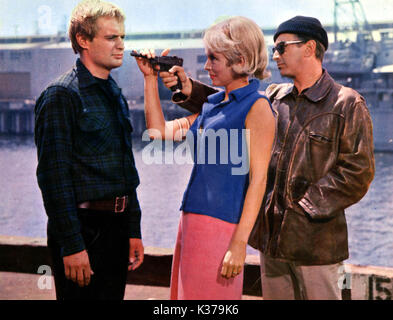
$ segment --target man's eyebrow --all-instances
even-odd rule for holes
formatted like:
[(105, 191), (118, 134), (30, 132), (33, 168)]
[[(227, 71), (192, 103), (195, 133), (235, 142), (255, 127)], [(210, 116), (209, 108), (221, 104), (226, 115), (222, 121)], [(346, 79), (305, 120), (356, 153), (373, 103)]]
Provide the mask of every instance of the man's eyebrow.
[(106, 37), (104, 38), (117, 38), (115, 37), (125, 38), (125, 34), (109, 34), (104, 36)]

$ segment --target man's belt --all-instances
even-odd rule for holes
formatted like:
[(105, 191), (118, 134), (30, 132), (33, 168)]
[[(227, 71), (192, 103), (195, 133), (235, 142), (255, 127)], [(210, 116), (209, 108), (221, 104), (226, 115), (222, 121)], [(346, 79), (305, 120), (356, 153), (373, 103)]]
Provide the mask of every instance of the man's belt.
[(125, 196), (121, 197), (117, 197), (113, 199), (107, 200), (100, 200), (88, 201), (78, 204), (78, 208), (94, 210), (101, 211), (108, 211), (117, 213), (121, 213), (124, 212), (128, 205), (128, 196)]

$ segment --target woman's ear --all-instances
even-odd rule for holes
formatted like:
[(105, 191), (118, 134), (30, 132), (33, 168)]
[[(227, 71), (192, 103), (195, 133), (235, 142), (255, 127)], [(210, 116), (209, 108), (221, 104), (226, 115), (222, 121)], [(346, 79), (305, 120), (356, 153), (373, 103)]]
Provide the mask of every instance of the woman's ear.
[(238, 64), (242, 67), (244, 67), (245, 63), (245, 60), (243, 56), (242, 55), (239, 57), (239, 61)]
[(239, 56), (239, 57), (237, 62), (232, 64), (232, 69), (234, 72), (234, 77), (236, 77), (240, 74), (244, 74), (245, 60), (243, 56)]
[(243, 69), (245, 65), (245, 60), (243, 56), (239, 56), (238, 61), (236, 62), (232, 65), (233, 69), (234, 70), (239, 73), (241, 73), (240, 70), (244, 70)]

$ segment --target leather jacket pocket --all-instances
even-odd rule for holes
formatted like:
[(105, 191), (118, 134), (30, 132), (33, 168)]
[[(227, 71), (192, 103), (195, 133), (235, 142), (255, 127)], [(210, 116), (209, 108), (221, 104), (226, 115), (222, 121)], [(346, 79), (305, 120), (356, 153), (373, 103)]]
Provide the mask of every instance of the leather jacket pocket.
[(77, 138), (76, 136), (76, 143), (81, 154), (89, 156), (92, 155), (97, 155), (106, 153), (112, 146), (113, 134), (112, 128), (110, 126), (110, 120), (104, 114), (96, 113), (85, 113), (78, 119), (78, 123), (79, 133)]
[(310, 170), (313, 170), (312, 177), (312, 182), (316, 182), (326, 174), (330, 167), (331, 160), (335, 158), (336, 154), (334, 151), (334, 146), (333, 139), (327, 135), (312, 131), (309, 134), (309, 158), (311, 162), (311, 166)]
[(309, 135), (310, 139), (311, 139), (316, 142), (325, 143), (331, 143), (334, 141), (328, 137), (324, 135), (313, 132), (310, 132)]
[(345, 243), (342, 238), (346, 232), (342, 229), (346, 227), (337, 219), (321, 220), (313, 220), (306, 214), (300, 214), (289, 209), (285, 211), (282, 227), (278, 241), (279, 250), (283, 257), (301, 262), (305, 264), (314, 264), (318, 265), (335, 263), (342, 252), (346, 252)]

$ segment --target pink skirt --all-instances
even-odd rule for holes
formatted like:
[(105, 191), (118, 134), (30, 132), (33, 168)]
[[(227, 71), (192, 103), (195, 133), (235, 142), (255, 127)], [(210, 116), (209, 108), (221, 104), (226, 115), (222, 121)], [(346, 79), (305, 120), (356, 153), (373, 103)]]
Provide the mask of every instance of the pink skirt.
[(228, 249), (233, 234), (237, 225), (230, 223), (205, 215), (190, 213), (183, 213), (180, 220), (178, 233), (172, 265), (171, 286), (171, 300), (240, 300), (242, 295), (243, 281), (243, 270), (236, 278), (227, 279), (221, 276), (222, 261)]

